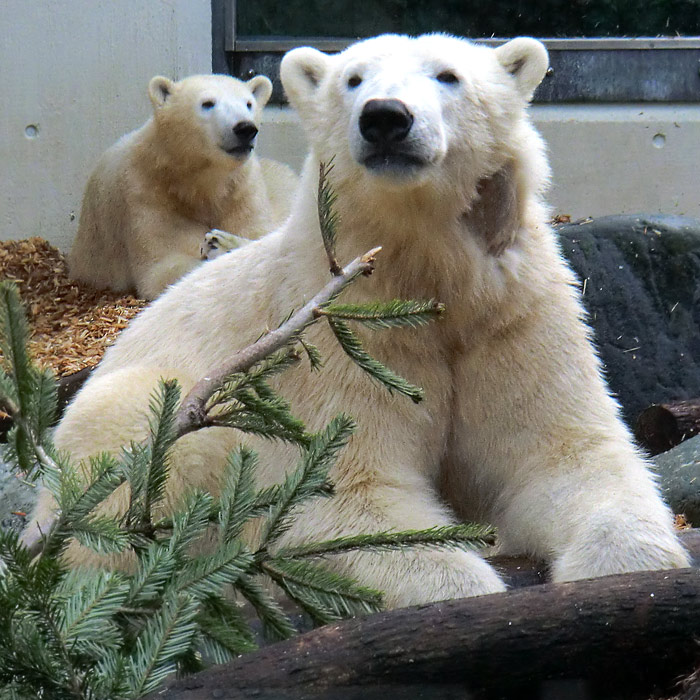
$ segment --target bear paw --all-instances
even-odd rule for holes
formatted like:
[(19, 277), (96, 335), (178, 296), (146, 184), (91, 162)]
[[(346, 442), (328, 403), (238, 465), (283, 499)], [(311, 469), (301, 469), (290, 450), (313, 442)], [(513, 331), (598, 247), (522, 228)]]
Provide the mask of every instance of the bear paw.
[(229, 251), (237, 248), (250, 242), (250, 240), (240, 236), (218, 229), (212, 229), (205, 234), (203, 243), (200, 248), (200, 256), (202, 260), (212, 260)]

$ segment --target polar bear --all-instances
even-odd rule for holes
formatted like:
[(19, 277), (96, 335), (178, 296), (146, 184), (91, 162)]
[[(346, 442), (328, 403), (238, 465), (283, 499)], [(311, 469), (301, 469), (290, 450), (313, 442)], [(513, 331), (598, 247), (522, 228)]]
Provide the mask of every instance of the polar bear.
[(279, 225), (288, 214), (298, 178), (288, 167), (270, 160), (258, 160), (253, 153), (261, 113), (271, 94), (272, 85), (266, 76), (257, 76), (246, 82), (224, 75), (195, 75), (176, 82), (157, 75), (150, 81), (148, 89), (154, 113), (143, 127), (124, 136), (102, 155), (90, 177), (84, 194), (78, 232), (69, 255), (69, 270), (72, 277), (96, 287), (135, 292), (142, 298), (151, 299), (199, 263), (207, 232), (217, 228), (244, 239), (258, 237)]
[[(315, 501), (302, 511), (285, 537), (287, 543), (377, 531), (427, 528), (466, 519), (495, 523), (504, 553), (525, 553), (548, 560), (555, 582), (624, 572), (689, 565), (651, 472), (635, 447), (602, 378), (574, 276), (562, 258), (542, 196), (549, 175), (542, 142), (530, 123), (526, 106), (549, 65), (545, 47), (533, 38), (518, 38), (494, 49), (446, 35), (385, 35), (355, 44), (335, 56), (304, 47), (287, 53), (280, 68), (283, 84), (312, 144), (291, 216), (280, 229), (193, 271), (148, 308), (122, 334), (68, 410), (56, 433), (57, 446), (79, 458), (146, 436), (148, 399), (160, 377), (177, 377), (187, 392), (194, 382), (279, 321), (328, 282), (328, 264), (316, 218), (318, 163), (334, 161), (329, 178), (337, 196), (338, 258), (345, 262), (381, 244), (374, 275), (356, 282), (342, 298), (356, 302), (397, 298), (434, 298), (447, 304), (443, 320), (424, 328), (369, 332), (362, 337), (370, 353), (425, 389), (425, 400), (417, 405), (378, 386), (349, 360), (324, 325), (313, 325), (308, 334), (327, 359), (322, 374), (311, 375), (304, 363), (280, 376), (278, 388), (314, 430), (343, 410), (356, 418), (358, 429), (333, 470), (337, 496)], [(328, 564), (383, 592), (389, 607), (503, 591), (501, 576), (475, 551), (418, 548), (402, 552), (354, 553), (328, 559)], [(190, 485), (216, 492), (226, 453), (243, 439), (260, 453), (260, 485), (281, 481), (283, 466), (295, 463), (293, 449), (217, 427), (185, 436), (174, 455), (168, 494), (169, 505)], [(37, 515), (41, 519), (52, 507), (44, 493)], [(72, 558), (85, 562), (86, 553), (73, 549)], [(112, 506), (125, 508), (126, 493)]]

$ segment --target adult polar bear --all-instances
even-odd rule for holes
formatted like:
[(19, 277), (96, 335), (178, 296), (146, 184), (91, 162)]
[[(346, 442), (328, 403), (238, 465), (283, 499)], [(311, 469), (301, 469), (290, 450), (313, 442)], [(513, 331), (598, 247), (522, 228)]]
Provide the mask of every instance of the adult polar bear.
[[(355, 417), (359, 428), (333, 471), (338, 496), (313, 502), (286, 536), (295, 541), (390, 529), (423, 528), (453, 522), (456, 517), (487, 520), (498, 526), (504, 550), (526, 552), (550, 560), (554, 580), (561, 581), (626, 571), (687, 566), (688, 560), (673, 531), (672, 519), (643, 460), (636, 451), (601, 378), (573, 276), (562, 260), (541, 196), (548, 172), (542, 144), (529, 122), (525, 108), (547, 67), (547, 54), (540, 42), (520, 37), (494, 50), (441, 34), (412, 38), (390, 35), (361, 42), (332, 57), (306, 47), (289, 52), (280, 73), (291, 104), (298, 110), (312, 146), (291, 218), (279, 230), (193, 272), (153, 304), (126, 330), (68, 411), (56, 434), (57, 445), (81, 458), (145, 435), (147, 398), (160, 375), (177, 377), (186, 387), (245, 345), (326, 284), (328, 266), (318, 227), (315, 196), (319, 161), (334, 161), (331, 180), (337, 194), (339, 258), (346, 261), (377, 245), (383, 246), (374, 276), (356, 283), (346, 294), (355, 301), (394, 298), (435, 298), (447, 304), (445, 319), (427, 328), (376, 332), (365, 337), (369, 351), (425, 389), (426, 400), (418, 406), (371, 383), (319, 325), (310, 334), (327, 359), (323, 374), (312, 376), (301, 366), (281, 376), (280, 387), (298, 413), (317, 429), (343, 409)], [(348, 555), (331, 561), (363, 583), (385, 591), (387, 604), (393, 606), (501, 591), (500, 576), (475, 552), (420, 549), (404, 552)], [(215, 491), (226, 452), (241, 438), (231, 431), (211, 429), (184, 438), (173, 469), (169, 499), (192, 484)], [(266, 484), (281, 479), (280, 465), (293, 463), (287, 446), (246, 438), (261, 454), (260, 480)], [(51, 505), (44, 495), (39, 516)]]
[(150, 81), (148, 91), (155, 113), (141, 128), (124, 136), (101, 156), (89, 179), (83, 199), (78, 232), (69, 255), (69, 271), (74, 278), (97, 287), (123, 291), (135, 290), (140, 297), (152, 300), (168, 286), (199, 264), (206, 234), (215, 228), (230, 233), (229, 244), (237, 242), (237, 237), (257, 238), (278, 226), (288, 216), (298, 178), (287, 166), (255, 156), (254, 147), (262, 112), (273, 90), (268, 77), (256, 76), (246, 82), (224, 75), (193, 75), (176, 82), (158, 75)]

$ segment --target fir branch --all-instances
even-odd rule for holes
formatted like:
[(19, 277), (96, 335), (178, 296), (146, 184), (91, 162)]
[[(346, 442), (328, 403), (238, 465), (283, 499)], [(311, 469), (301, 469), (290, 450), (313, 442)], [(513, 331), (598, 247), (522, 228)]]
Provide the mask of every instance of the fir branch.
[(157, 390), (151, 399), (149, 425), (150, 432), (149, 451), (149, 462), (147, 475), (143, 488), (143, 497), (142, 524), (151, 522), (152, 510), (153, 505), (162, 499), (169, 468), (168, 453), (176, 439), (174, 428), (175, 416), (178, 408), (180, 396), (180, 388), (178, 382), (174, 380), (165, 381), (161, 380)]
[(329, 316), (328, 322), (336, 338), (348, 356), (362, 369), (387, 387), (390, 391), (394, 390), (408, 397), (415, 403), (419, 403), (425, 397), (422, 389), (412, 384), (392, 371), (365, 351), (359, 339), (345, 322)]
[(117, 523), (108, 518), (89, 519), (90, 514), (124, 482), (124, 477), (119, 464), (110, 454), (104, 453), (90, 459), (90, 480), (86, 487), (81, 483), (76, 471), (67, 464), (47, 467), (44, 476), (44, 485), (53, 493), (58, 505), (58, 514), (48, 524), (45, 531), (38, 533), (36, 541), (30, 542), (23, 536), (24, 542), (33, 554), (41, 552), (42, 556), (51, 556), (61, 550), (71, 536), (75, 536), (86, 545), (106, 553), (114, 553), (122, 551), (128, 545), (128, 535), (119, 529)]
[(175, 432), (178, 437), (206, 426), (213, 424), (205, 409), (210, 398), (233, 374), (246, 371), (264, 358), (287, 345), (292, 338), (298, 338), (305, 328), (315, 320), (317, 310), (325, 304), (359, 276), (371, 274), (374, 268), (375, 257), (380, 249), (375, 248), (354, 260), (310, 301), (278, 328), (264, 335), (255, 343), (236, 353), (226, 367), (215, 371), (198, 381), (184, 400), (177, 414)]
[(302, 336), (299, 337), (299, 342), (306, 353), (308, 357), (311, 371), (319, 371), (323, 366), (323, 359), (320, 352), (317, 347)]
[(319, 166), (318, 197), (318, 216), (322, 238), (329, 262), (331, 275), (337, 276), (342, 274), (342, 270), (337, 261), (335, 251), (335, 246), (337, 235), (337, 226), (339, 222), (338, 214), (334, 210), (337, 196), (329, 182), (328, 177), (333, 168), (333, 157), (328, 164), (321, 162)]
[(80, 544), (100, 554), (117, 554), (123, 552), (130, 543), (128, 532), (121, 529), (112, 516), (94, 516), (71, 522), (69, 532), (70, 536), (75, 538)]
[(184, 563), (177, 572), (174, 580), (175, 590), (188, 594), (197, 599), (221, 594), (223, 587), (227, 584), (235, 584), (244, 572), (250, 568), (254, 560), (253, 555), (245, 548), (240, 540), (234, 540), (219, 547), (213, 554), (190, 560)]
[[(24, 440), (30, 451), (35, 457), (42, 472), (49, 468), (60, 471), (61, 467), (58, 464), (52, 450), (38, 440), (30, 424), (21, 411), (20, 407), (7, 397), (3, 397), (4, 404), (3, 409), (11, 418), (14, 424), (11, 433), (15, 433), (16, 437), (11, 438), (15, 445), (20, 444), (18, 440)], [(26, 454), (26, 448), (19, 448), (25, 452), (21, 457), (16, 447), (15, 452), (18, 459), (20, 470), (26, 473), (30, 473), (34, 471), (35, 462)], [(21, 436), (16, 434), (21, 432)]]
[(372, 329), (377, 330), (400, 327), (416, 327), (424, 325), (434, 320), (442, 314), (445, 309), (444, 305), (432, 300), (426, 301), (404, 300), (397, 299), (387, 302), (378, 302), (360, 305), (356, 304), (329, 304), (319, 310), (319, 314), (338, 320), (348, 320), (357, 321)]
[(267, 439), (275, 439), (302, 445), (308, 442), (307, 434), (300, 436), (298, 430), (276, 423), (271, 422), (257, 412), (235, 407), (231, 407), (210, 420), (209, 427), (225, 427), (232, 428)]
[(295, 602), (310, 615), (316, 624), (326, 624), (338, 619), (376, 612), (381, 609), (382, 597), (380, 592), (358, 585), (354, 580), (330, 571), (320, 566), (309, 566), (308, 562), (296, 561), (281, 557), (276, 557), (263, 562), (262, 569)]
[(254, 475), (257, 465), (257, 454), (244, 446), (240, 446), (229, 455), (223, 481), (219, 504), (218, 522), (219, 526), (219, 543), (229, 542), (240, 536), (246, 522), (252, 517), (256, 502)]
[(150, 619), (136, 640), (136, 652), (127, 671), (125, 680), (133, 696), (137, 698), (157, 688), (165, 678), (176, 671), (178, 657), (183, 656), (189, 651), (196, 636), (197, 628), (195, 619), (198, 611), (198, 603), (196, 599), (187, 595), (177, 594), (171, 591), (166, 595), (161, 609), (154, 617)]
[(169, 549), (178, 560), (186, 553), (188, 547), (205, 533), (210, 521), (213, 499), (211, 495), (197, 489), (186, 494), (183, 501), (179, 504), (173, 517), (173, 531), (168, 544)]
[(465, 549), (478, 549), (495, 544), (495, 529), (490, 526), (468, 523), (444, 526), (438, 526), (425, 530), (387, 531), (372, 534), (352, 535), (321, 542), (311, 543), (282, 548), (277, 552), (277, 556), (288, 559), (295, 559), (344, 553), (360, 549), (365, 550), (398, 550), (409, 546), (440, 547), (455, 547)]
[(287, 639), (296, 634), (296, 630), (289, 618), (283, 611), (279, 605), (265, 590), (259, 582), (250, 576), (244, 575), (237, 582), (236, 589), (253, 607), (262, 624), (264, 638), (270, 641), (279, 641)]
[(277, 539), (289, 526), (290, 517), (294, 510), (305, 501), (312, 497), (325, 496), (329, 469), (334, 462), (338, 453), (346, 444), (355, 428), (354, 422), (348, 417), (341, 414), (332, 420), (323, 432), (317, 434), (303, 454), (299, 466), (287, 476), (277, 492), (275, 501), (272, 505), (263, 529), (262, 546), (266, 547)]
[(121, 574), (85, 568), (76, 568), (67, 574), (57, 589), (55, 594), (61, 602), (60, 607), (59, 629), (67, 646), (72, 648), (75, 653), (85, 654), (95, 659), (106, 653), (119, 647), (121, 640), (121, 636), (114, 622), (114, 617), (123, 604), (127, 596), (128, 589)]
[[(125, 478), (118, 461), (108, 453), (102, 453), (89, 458), (90, 471), (88, 484), (84, 487), (79, 480), (68, 480), (67, 473), (73, 471), (67, 468), (61, 469), (62, 484), (70, 484), (70, 490), (64, 486), (65, 492), (53, 494), (57, 497), (59, 508), (64, 511), (67, 522), (81, 520), (86, 517), (98, 506), (104, 501), (124, 482)], [(73, 490), (74, 484), (76, 485), (74, 498), (70, 497), (66, 491)]]
[(201, 610), (197, 618), (201, 636), (201, 641), (204, 653), (211, 657), (215, 663), (224, 663), (234, 656), (258, 648), (253, 633), (239, 606), (219, 596), (214, 596), (203, 599)]
[(287, 370), (299, 361), (299, 354), (293, 346), (288, 344), (278, 351), (272, 353), (245, 371), (235, 372), (223, 380), (219, 388), (213, 392), (206, 405), (206, 410), (210, 411), (215, 407), (233, 399), (237, 391), (254, 385), (257, 380), (266, 380)]
[(288, 440), (305, 445), (309, 443), (310, 437), (306, 432), (304, 423), (292, 415), (288, 401), (271, 391), (263, 381), (259, 379), (254, 384), (255, 392), (245, 389), (237, 391), (235, 395), (237, 400), (245, 407), (252, 416), (259, 416), (263, 423), (269, 425), (272, 435), (277, 434), (276, 428), (280, 428), (279, 435), (283, 435)]
[(34, 369), (34, 385), (30, 400), (29, 413), (32, 417), (32, 422), (38, 444), (43, 444), (46, 440), (47, 432), (56, 421), (58, 403), (56, 379), (52, 371), (47, 369), (43, 370)]
[[(129, 657), (120, 650), (113, 650), (102, 655), (88, 672), (86, 679), (89, 683), (94, 695), (94, 700), (122, 700), (129, 697), (129, 689), (126, 682), (126, 673), (129, 663)], [(93, 700), (92, 695), (89, 700)]]
[(14, 386), (14, 397), (4, 397), (15, 399), (21, 412), (26, 408), (22, 403), (23, 397), (27, 397), (32, 393), (33, 385), (33, 372), (27, 350), (29, 335), (29, 328), (16, 283), (4, 280), (0, 284), (0, 355), (2, 362)]
[(172, 576), (175, 570), (176, 561), (172, 550), (167, 546), (158, 542), (151, 542), (148, 547), (139, 557), (138, 567), (131, 578), (127, 597), (124, 604), (131, 607), (153, 602), (161, 596), (167, 582)]

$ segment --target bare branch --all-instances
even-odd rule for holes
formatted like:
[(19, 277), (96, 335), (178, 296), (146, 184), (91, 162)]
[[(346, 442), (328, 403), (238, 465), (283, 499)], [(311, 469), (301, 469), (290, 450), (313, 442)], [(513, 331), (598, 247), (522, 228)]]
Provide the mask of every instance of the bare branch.
[(373, 272), (376, 255), (382, 248), (374, 248), (351, 262), (344, 268), (320, 291), (303, 307), (296, 312), (278, 328), (263, 335), (258, 341), (236, 353), (232, 358), (229, 364), (216, 370), (199, 380), (184, 399), (175, 419), (175, 433), (178, 438), (193, 431), (216, 424), (215, 419), (208, 416), (206, 406), (207, 402), (232, 374), (246, 371), (258, 362), (297, 339), (302, 331), (319, 317), (319, 308), (337, 295), (360, 275), (369, 275)]

